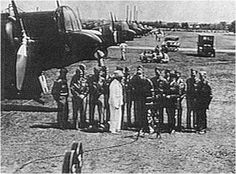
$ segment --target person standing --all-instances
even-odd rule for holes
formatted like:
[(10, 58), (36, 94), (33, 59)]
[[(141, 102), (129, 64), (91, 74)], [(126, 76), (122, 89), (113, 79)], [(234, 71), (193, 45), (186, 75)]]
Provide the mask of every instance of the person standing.
[[(87, 103), (89, 88), (87, 80), (85, 77), (85, 65), (80, 65), (80, 66), (76, 71), (75, 75), (72, 78), (70, 85), (71, 92), (73, 96), (72, 98), (73, 114), (73, 127), (76, 129), (80, 128), (84, 128), (86, 125), (86, 113)], [(80, 111), (80, 120), (78, 123), (78, 111)]]
[(191, 129), (191, 116), (193, 116), (193, 126), (195, 129), (196, 125), (196, 102), (197, 88), (197, 84), (199, 81), (199, 79), (197, 77), (197, 71), (191, 69), (191, 77), (186, 80), (186, 92), (187, 110), (187, 119), (186, 121), (187, 125), (187, 129)]
[(109, 98), (109, 86), (111, 82), (112, 78), (111, 78), (109, 74), (108, 76), (108, 68), (106, 66), (102, 66), (104, 67), (101, 67), (102, 72), (103, 72), (102, 76), (105, 80), (104, 87), (104, 114), (105, 118), (104, 119), (106, 123), (110, 120), (110, 112), (108, 100)]
[(101, 70), (101, 68), (97, 69), (98, 68), (94, 68), (94, 75), (91, 76), (89, 80), (89, 119), (91, 124), (94, 124), (94, 119), (95, 109), (96, 105), (98, 109), (99, 121), (100, 124), (103, 123), (104, 119), (104, 90), (105, 80), (103, 76), (102, 78), (103, 73)]
[(114, 78), (110, 84), (109, 89), (109, 93), (110, 93), (109, 97), (110, 113), (110, 129), (111, 133), (116, 133), (121, 130), (122, 113), (123, 97), (123, 88), (121, 82), (123, 75), (122, 71), (118, 70), (117, 69), (114, 73)]
[(146, 103), (145, 104), (147, 96), (148, 97), (152, 97), (153, 93), (153, 85), (150, 79), (146, 78), (144, 75), (143, 68), (142, 66), (138, 66), (137, 71), (137, 73), (131, 78), (130, 83), (132, 91), (134, 102), (134, 111), (135, 123), (139, 130), (143, 130), (144, 133), (149, 131), (147, 116)]
[(201, 132), (198, 133), (204, 133), (206, 132), (207, 124), (207, 117), (206, 110), (210, 108), (209, 107), (211, 101), (213, 97), (212, 96), (212, 90), (206, 78), (206, 73), (205, 71), (201, 71), (199, 74), (200, 80), (197, 87), (198, 88), (197, 93), (197, 112), (196, 110), (197, 118), (197, 130)]
[(124, 99), (125, 97), (124, 102), (124, 110), (126, 110), (126, 116), (127, 126), (131, 126), (131, 111), (132, 103), (132, 99), (131, 95), (132, 97), (130, 82), (131, 78), (130, 73), (130, 71), (128, 67), (125, 67), (124, 74)]
[(167, 91), (166, 100), (166, 110), (168, 118), (168, 123), (171, 133), (174, 129), (175, 131), (175, 117), (176, 109), (177, 99), (179, 96), (179, 87), (176, 80), (176, 75), (174, 71), (171, 71), (170, 74), (170, 80), (169, 87)]
[(179, 95), (177, 99), (177, 107), (176, 105), (177, 109), (177, 130), (180, 131), (181, 131), (182, 127), (182, 110), (183, 112), (182, 105), (182, 101), (185, 96), (185, 86), (186, 86), (183, 79), (181, 77), (181, 73), (177, 71), (176, 72), (176, 81), (179, 88)]
[(69, 92), (66, 75), (67, 75), (68, 71), (66, 68), (62, 68), (59, 72), (59, 75), (56, 81), (54, 81), (54, 82), (51, 93), (54, 99), (57, 103), (58, 110), (57, 117), (57, 122), (60, 128), (64, 129), (67, 125), (69, 111), (68, 108), (68, 98)]
[(167, 80), (161, 76), (161, 74), (157, 67), (155, 69), (155, 77), (151, 78), (152, 83), (153, 83), (155, 95), (157, 108), (155, 110), (156, 114), (158, 115), (160, 124), (163, 124), (164, 119), (163, 110), (164, 112), (165, 102), (165, 96), (167, 91), (168, 85)]
[(126, 60), (126, 55), (125, 57), (126, 52), (126, 48), (129, 46), (125, 43), (121, 43), (120, 45), (121, 53), (121, 60)]

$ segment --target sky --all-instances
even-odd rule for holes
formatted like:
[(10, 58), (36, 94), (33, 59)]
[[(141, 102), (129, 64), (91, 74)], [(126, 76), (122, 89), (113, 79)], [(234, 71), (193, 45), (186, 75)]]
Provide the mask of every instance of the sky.
[[(236, 1), (232, 0), (223, 0), (219, 1), (215, 0), (171, 0), (139, 1), (135, 0), (129, 1), (122, 0), (118, 1), (104, 1), (106, 0), (99, 1), (89, 0), (85, 1), (79, 0), (59, 0), (61, 5), (67, 5), (76, 10), (76, 7), (78, 7), (80, 11), (81, 19), (110, 19), (109, 12), (112, 11), (116, 15), (117, 19), (122, 20), (126, 19), (127, 9), (126, 11), (127, 5), (133, 10), (135, 5), (138, 11), (138, 21), (154, 21), (179, 22), (187, 22), (210, 23), (218, 23), (222, 21), (229, 23), (236, 19)], [(25, 11), (35, 11), (37, 6), (41, 11), (50, 10), (55, 10), (56, 6), (56, 0), (40, 0), (42, 1), (34, 0), (15, 0), (16, 4)], [(7, 7), (11, 0), (1, 0), (1, 11), (7, 8)]]

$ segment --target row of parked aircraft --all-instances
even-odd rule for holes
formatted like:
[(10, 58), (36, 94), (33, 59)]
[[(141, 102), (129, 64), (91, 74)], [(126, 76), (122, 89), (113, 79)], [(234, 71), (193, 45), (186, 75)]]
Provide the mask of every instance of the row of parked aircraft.
[(69, 6), (61, 6), (57, 0), (57, 9), (53, 11), (19, 12), (15, 2), (12, 0), (7, 12), (1, 14), (1, 67), (1, 89), (2, 98), (39, 98), (42, 91), (42, 84), (38, 77), (42, 77), (42, 72), (54, 68), (61, 68), (83, 60), (93, 60), (98, 50), (102, 51), (106, 57), (108, 53), (107, 48), (110, 46), (119, 44), (128, 40), (133, 40), (135, 36), (143, 35), (151, 29), (142, 27), (136, 22), (120, 21), (114, 20), (111, 12), (111, 23), (98, 26), (91, 29), (84, 29), (78, 16)]

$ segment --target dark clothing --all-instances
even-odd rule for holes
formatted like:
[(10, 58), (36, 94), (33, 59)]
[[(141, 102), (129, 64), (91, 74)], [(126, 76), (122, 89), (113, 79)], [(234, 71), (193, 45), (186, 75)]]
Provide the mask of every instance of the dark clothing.
[[(86, 122), (86, 112), (88, 96), (89, 88), (88, 83), (86, 78), (82, 77), (78, 77), (78, 75), (74, 75), (72, 78), (70, 86), (71, 92), (73, 96), (72, 98), (73, 114), (73, 123), (75, 128), (82, 127), (84, 127)], [(78, 111), (80, 111), (80, 123), (78, 120)]]
[(207, 119), (206, 110), (209, 109), (209, 105), (212, 99), (212, 91), (210, 86), (207, 81), (201, 81), (198, 83), (197, 90), (198, 88), (197, 94), (198, 94), (196, 98), (197, 116), (197, 129), (199, 130), (206, 129), (207, 127)]
[(89, 80), (89, 117), (90, 123), (94, 124), (94, 119), (95, 109), (96, 105), (98, 108), (99, 122), (102, 123), (103, 123), (104, 119), (104, 96), (105, 78), (102, 77), (98, 75), (92, 75)]
[(147, 97), (152, 96), (152, 95), (151, 91), (153, 90), (153, 86), (152, 81), (145, 77), (140, 77), (139, 75), (135, 75), (131, 78), (130, 83), (132, 91), (132, 97), (134, 101), (134, 114), (136, 125), (137, 123), (138, 128), (143, 129), (145, 130), (143, 131), (148, 131), (147, 111), (146, 109), (145, 102)]
[(51, 92), (55, 101), (57, 102), (58, 108), (57, 121), (59, 125), (61, 128), (65, 128), (68, 120), (68, 116), (69, 112), (68, 107), (68, 99), (69, 91), (66, 79), (59, 79), (55, 81), (52, 88), (52, 92)]
[(112, 80), (113, 79), (109, 76), (107, 77), (106, 77), (104, 85), (104, 111), (105, 119), (104, 117), (105, 122), (108, 122), (110, 119), (110, 112), (108, 100), (109, 100), (109, 87)]
[(131, 94), (132, 96), (132, 91), (130, 83), (131, 78), (128, 74), (128, 76), (125, 76), (124, 81), (124, 106), (122, 112), (123, 117), (121, 118), (124, 118), (125, 112), (126, 110), (126, 114), (127, 124), (130, 125), (131, 125), (131, 111), (132, 103), (132, 99)]
[(163, 118), (163, 113), (166, 101), (165, 100), (165, 96), (167, 93), (168, 87), (168, 83), (165, 78), (154, 76), (156, 77), (151, 78), (151, 80), (153, 84), (155, 93), (155, 99), (156, 107), (155, 111), (157, 116), (158, 114), (159, 118), (159, 122), (162, 124), (163, 124), (164, 116)]
[(178, 83), (174, 80), (175, 81), (170, 82), (169, 87), (167, 92), (166, 101), (166, 110), (168, 117), (168, 123), (171, 130), (175, 129), (175, 112), (177, 108), (177, 100), (179, 96), (179, 87)]
[(196, 127), (197, 122), (196, 119), (196, 104), (197, 88), (197, 83), (200, 81), (196, 78), (189, 78), (188, 80), (187, 78), (186, 85), (187, 85), (186, 88), (186, 93), (187, 109), (187, 128), (191, 128), (191, 114), (192, 112), (193, 120), (193, 127)]
[(183, 110), (182, 105), (182, 101), (185, 95), (185, 85), (184, 81), (180, 78), (178, 78), (177, 81), (177, 83), (179, 87), (179, 97), (177, 99), (177, 107), (176, 105), (177, 109), (177, 129), (179, 129), (180, 130), (182, 126), (182, 112)]

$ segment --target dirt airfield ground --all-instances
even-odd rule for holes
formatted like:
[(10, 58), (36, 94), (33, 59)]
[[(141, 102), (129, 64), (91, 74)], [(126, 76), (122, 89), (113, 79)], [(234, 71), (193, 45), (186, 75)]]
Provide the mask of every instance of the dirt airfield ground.
[[(82, 169), (82, 173), (235, 173), (235, 53), (217, 53), (215, 58), (197, 57), (195, 52), (169, 52), (170, 60), (169, 64), (161, 64), (149, 63), (143, 64), (146, 76), (150, 77), (154, 76), (154, 67), (173, 69), (180, 71), (185, 81), (189, 74), (190, 68), (207, 71), (209, 80), (213, 90), (214, 97), (208, 112), (208, 125), (209, 129), (207, 133), (202, 135), (194, 133), (178, 132), (174, 134), (163, 133), (161, 139), (155, 139), (155, 135), (146, 135), (135, 140), (136, 132), (124, 130), (120, 134), (116, 135), (108, 133), (90, 133), (68, 129), (66, 130), (60, 130), (55, 127), (56, 119), (56, 112), (10, 112), (2, 111), (1, 118), (1, 173), (61, 173), (64, 152), (70, 148), (73, 141), (82, 142), (84, 149), (84, 164)], [(131, 68), (131, 73), (134, 73), (137, 66), (141, 63), (138, 55), (143, 50), (127, 50), (127, 61), (120, 61), (120, 53), (118, 49), (109, 49), (109, 58), (104, 61), (109, 68), (109, 72), (112, 73), (117, 65), (124, 67), (127, 66)], [(235, 36), (224, 34), (216, 34), (216, 48), (221, 49), (235, 49)], [(180, 36), (181, 47), (190, 48), (196, 47), (196, 33), (172, 33)], [(130, 45), (154, 46), (156, 43), (153, 36), (149, 36), (141, 38), (137, 38), (133, 41), (127, 43)], [(44, 105), (31, 101), (26, 104), (28, 106), (37, 106), (46, 108), (55, 108), (56, 104), (50, 95), (46, 95), (42, 97), (45, 102)], [(50, 87), (56, 78), (57, 69), (53, 69), (46, 72), (47, 80)], [(14, 105), (20, 105), (27, 101), (11, 100), (3, 100), (1, 106)], [(96, 61), (83, 61), (82, 63), (86, 64), (88, 70), (88, 74), (92, 72), (94, 66), (96, 66)], [(79, 62), (68, 67), (69, 72), (68, 77), (69, 82)], [(185, 126), (186, 117), (184, 111), (183, 122), (183, 126)], [(184, 110), (186, 110), (185, 103), (183, 100)], [(70, 109), (70, 119), (72, 114)]]

